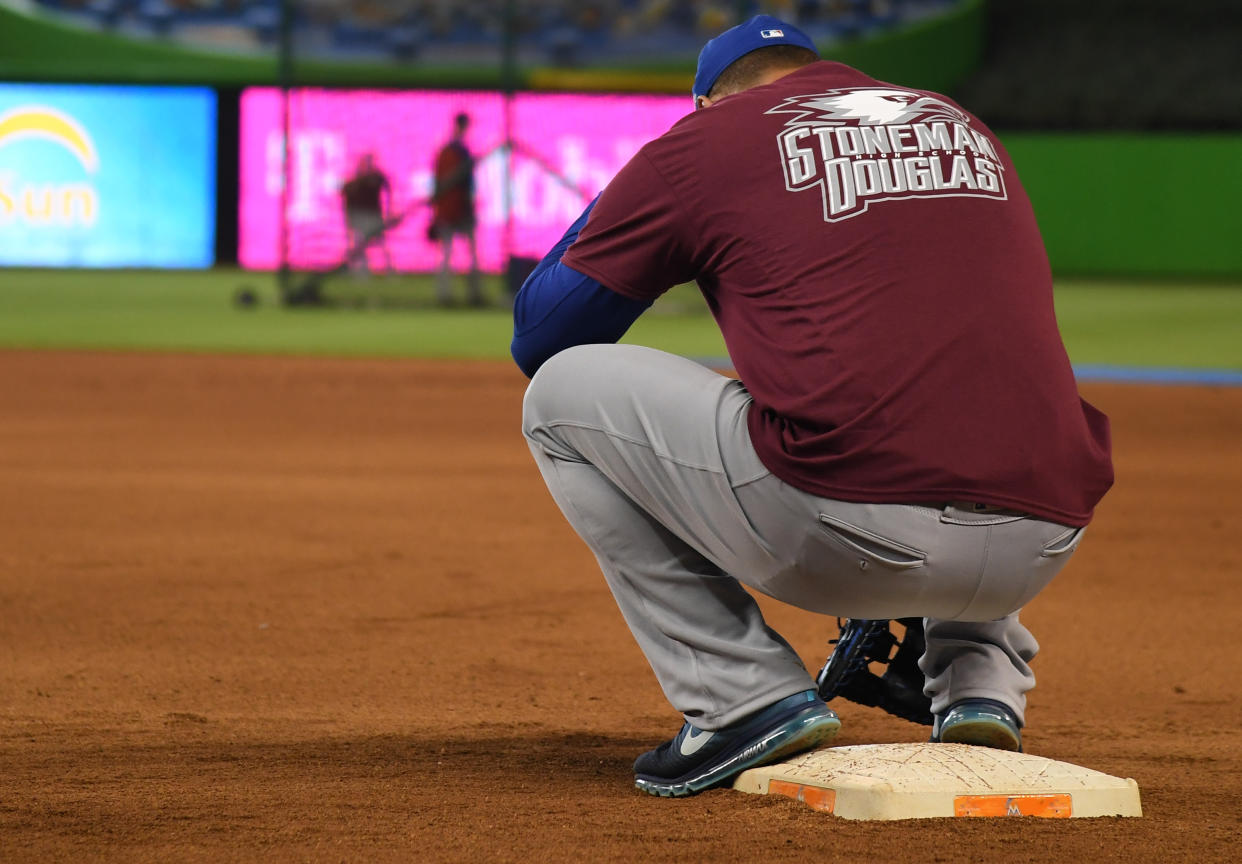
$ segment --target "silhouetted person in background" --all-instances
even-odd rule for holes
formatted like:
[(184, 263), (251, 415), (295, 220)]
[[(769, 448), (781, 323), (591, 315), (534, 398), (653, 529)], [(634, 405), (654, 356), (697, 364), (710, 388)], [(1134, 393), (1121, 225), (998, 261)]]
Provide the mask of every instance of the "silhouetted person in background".
[(365, 153), (358, 159), (354, 174), (340, 187), (349, 239), (347, 261), (350, 269), (368, 272), (367, 250), (373, 245), (378, 244), (383, 253), (386, 271), (392, 271), (392, 260), (384, 240), (386, 225), (386, 216), (391, 206), (391, 187), (388, 177), (375, 165), (373, 154)]
[(436, 282), (437, 301), (444, 306), (452, 304), (450, 268), (454, 236), (463, 235), (469, 244), (470, 266), (467, 282), (467, 303), (476, 306), (483, 305), (484, 301), (481, 288), (475, 232), (476, 220), (474, 201), (474, 158), (464, 140), (471, 119), (467, 113), (459, 113), (455, 116), (453, 137), (439, 151), (435, 162), (433, 202), (434, 213), (431, 233), (441, 244), (442, 258)]

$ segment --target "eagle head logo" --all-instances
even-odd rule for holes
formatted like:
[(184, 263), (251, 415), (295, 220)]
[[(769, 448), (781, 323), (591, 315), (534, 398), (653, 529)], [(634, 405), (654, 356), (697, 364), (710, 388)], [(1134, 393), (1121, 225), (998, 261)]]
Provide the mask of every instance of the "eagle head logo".
[(788, 99), (767, 113), (792, 113), (800, 115), (789, 121), (789, 125), (811, 124), (846, 125), (895, 125), (939, 120), (967, 124), (971, 120), (964, 112), (940, 99), (913, 91), (885, 88), (856, 88)]

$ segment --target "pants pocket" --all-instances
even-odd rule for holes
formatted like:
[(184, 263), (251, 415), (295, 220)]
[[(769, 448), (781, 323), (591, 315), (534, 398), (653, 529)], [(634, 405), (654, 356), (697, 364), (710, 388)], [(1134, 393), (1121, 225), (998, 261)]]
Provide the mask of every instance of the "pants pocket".
[(820, 513), (818, 517), (825, 533), (839, 544), (862, 557), (859, 564), (864, 566), (869, 561), (891, 570), (907, 570), (925, 566), (927, 558), (927, 553), (844, 521), (827, 514)]
[(1049, 541), (1041, 550), (1041, 556), (1050, 558), (1062, 556), (1072, 552), (1076, 549), (1085, 530), (1084, 526), (1079, 528), (1069, 528)]

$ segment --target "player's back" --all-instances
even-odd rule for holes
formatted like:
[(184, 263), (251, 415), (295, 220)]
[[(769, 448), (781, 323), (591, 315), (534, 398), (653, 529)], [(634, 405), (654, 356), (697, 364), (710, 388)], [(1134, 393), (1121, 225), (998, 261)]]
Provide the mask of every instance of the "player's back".
[(741, 92), (687, 118), (643, 152), (684, 206), (686, 239), (694, 270), (725, 336), (734, 364), (756, 400), (750, 426), (760, 457), (780, 477), (809, 491), (851, 500), (979, 500), (1082, 524), (1111, 482), (1106, 418), (1080, 400), (1055, 321), (1050, 270), (1031, 206), (1001, 143), (980, 121), (943, 97), (877, 82), (840, 63), (815, 63), (769, 85)]

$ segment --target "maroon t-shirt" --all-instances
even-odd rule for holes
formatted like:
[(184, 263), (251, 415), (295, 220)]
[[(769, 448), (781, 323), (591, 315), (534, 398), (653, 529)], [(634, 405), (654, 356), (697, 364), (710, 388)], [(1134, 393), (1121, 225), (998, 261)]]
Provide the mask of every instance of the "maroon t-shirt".
[(1001, 142), (980, 121), (940, 95), (883, 84), (839, 63), (819, 62), (687, 116), (637, 154), (605, 189), (564, 263), (626, 297), (650, 301), (675, 284), (696, 279), (723, 334), (734, 366), (754, 399), (748, 424), (759, 458), (777, 477), (806, 492), (848, 501), (924, 503), (971, 501), (1012, 508), (1069, 525), (1085, 525), (1112, 481), (1108, 419), (1080, 398), (1054, 315), (1051, 272), (1031, 206)]
[(378, 213), (382, 211), (382, 193), (389, 188), (388, 178), (376, 168), (353, 175), (342, 187), (342, 194), (347, 210), (372, 211)]

